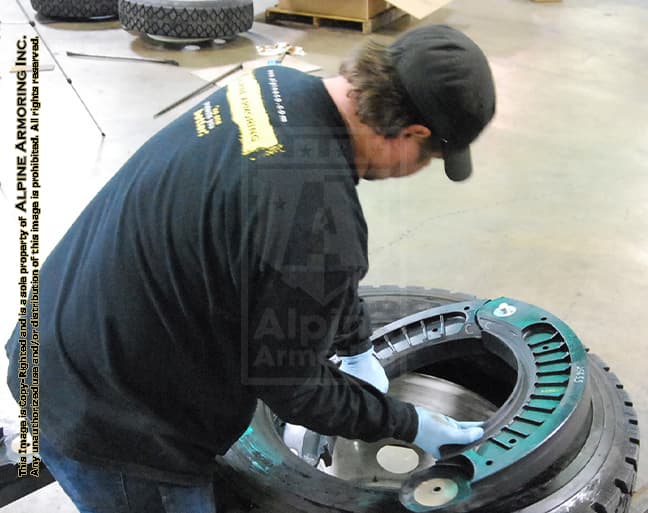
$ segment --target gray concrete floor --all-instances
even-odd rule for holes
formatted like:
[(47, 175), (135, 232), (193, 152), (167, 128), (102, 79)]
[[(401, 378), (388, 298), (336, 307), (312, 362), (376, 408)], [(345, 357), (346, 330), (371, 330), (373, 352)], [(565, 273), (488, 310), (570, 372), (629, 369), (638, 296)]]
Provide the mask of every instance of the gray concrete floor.
[[(450, 24), (473, 36), (490, 58), (498, 90), (498, 110), (494, 121), (473, 147), (475, 176), (460, 186), (445, 179), (439, 162), (413, 178), (361, 185), (359, 190), (370, 229), (370, 271), (364, 283), (415, 285), (452, 289), (489, 297), (505, 295), (542, 306), (564, 319), (593, 351), (605, 359), (625, 384), (638, 411), (641, 426), (648, 422), (648, 379), (645, 372), (648, 350), (642, 330), (648, 298), (648, 6), (643, 0), (571, 0), (546, 4), (520, 0), (455, 0), (423, 21)], [(40, 23), (33, 28), (17, 2), (10, 0), (0, 5), (0, 134), (0, 180), (5, 196), (0, 199), (0, 341), (5, 339), (14, 324), (18, 298), (16, 212), (12, 205), (15, 186), (15, 157), (12, 147), (15, 136), (15, 79), (8, 71), (15, 58), (15, 40), (38, 32), (50, 48), (42, 53), (42, 64), (57, 64), (55, 71), (41, 73), (42, 256), (46, 255), (88, 200), (142, 142), (184, 110), (189, 104), (154, 120), (153, 113), (205, 82), (190, 71), (256, 58), (254, 44), (285, 40), (305, 47), (308, 61), (322, 66), (322, 76), (335, 73), (340, 58), (367, 37), (348, 30), (270, 26), (258, 21), (249, 33), (224, 46), (200, 51), (163, 51), (148, 47), (141, 38), (120, 29), (118, 22), (88, 24)], [(55, 484), (2, 509), (7, 512), (75, 511)], [(66, 57), (65, 50), (122, 55), (167, 57), (179, 60), (181, 67), (96, 61)], [(379, 41), (388, 41), (409, 26), (403, 21), (376, 34)], [(65, 71), (106, 135), (104, 139), (61, 72)], [(0, 407), (4, 417), (16, 411), (6, 389), (0, 387)], [(641, 460), (637, 489), (643, 492), (648, 485), (648, 460)], [(31, 20), (34, 14), (27, 0), (19, 0)], [(273, 2), (255, 2), (258, 14)]]

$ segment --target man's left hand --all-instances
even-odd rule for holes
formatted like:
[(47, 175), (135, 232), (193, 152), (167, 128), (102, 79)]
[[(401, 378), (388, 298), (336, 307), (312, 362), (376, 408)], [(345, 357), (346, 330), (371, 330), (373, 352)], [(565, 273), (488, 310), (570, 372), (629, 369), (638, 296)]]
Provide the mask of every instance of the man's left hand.
[(367, 351), (357, 355), (340, 357), (342, 362), (340, 368), (341, 371), (360, 379), (372, 385), (383, 393), (387, 393), (389, 386), (389, 381), (382, 366), (378, 360), (373, 354), (373, 347)]

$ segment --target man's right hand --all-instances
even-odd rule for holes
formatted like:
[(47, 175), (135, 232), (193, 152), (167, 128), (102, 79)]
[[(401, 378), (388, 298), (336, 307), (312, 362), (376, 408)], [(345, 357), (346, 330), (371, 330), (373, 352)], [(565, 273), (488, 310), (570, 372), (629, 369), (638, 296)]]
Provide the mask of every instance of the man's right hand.
[(416, 407), (418, 418), (418, 432), (413, 443), (439, 460), (440, 456), (439, 448), (444, 445), (451, 444), (465, 445), (474, 442), (483, 436), (484, 432), (482, 426), (484, 422), (462, 422), (436, 412), (432, 412), (421, 407)]

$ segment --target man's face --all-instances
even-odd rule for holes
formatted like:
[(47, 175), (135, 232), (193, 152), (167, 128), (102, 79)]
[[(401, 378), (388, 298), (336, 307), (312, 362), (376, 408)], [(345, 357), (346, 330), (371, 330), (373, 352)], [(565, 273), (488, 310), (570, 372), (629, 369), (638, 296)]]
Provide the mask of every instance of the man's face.
[(397, 138), (378, 137), (370, 142), (367, 153), (367, 161), (368, 167), (364, 178), (370, 180), (410, 176), (416, 173), (428, 165), (433, 158), (442, 158), (441, 151), (433, 151), (428, 148), (425, 137), (403, 131)]

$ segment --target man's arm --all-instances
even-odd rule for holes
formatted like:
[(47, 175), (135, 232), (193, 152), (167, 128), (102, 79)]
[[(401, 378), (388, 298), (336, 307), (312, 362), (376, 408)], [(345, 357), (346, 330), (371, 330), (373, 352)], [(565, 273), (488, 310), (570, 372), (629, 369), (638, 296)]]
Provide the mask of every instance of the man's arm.
[(333, 347), (337, 355), (341, 357), (359, 355), (373, 348), (373, 344), (369, 341), (372, 331), (370, 317), (365, 303), (357, 294), (357, 287), (350, 287), (344, 310), (338, 330), (333, 342)]
[[(349, 271), (319, 272), (294, 272), (291, 277), (269, 270), (257, 280), (255, 301), (250, 310), (248, 338), (244, 352), (244, 371), (257, 396), (262, 400), (284, 421), (301, 425), (322, 434), (372, 441), (392, 437), (412, 443), (417, 432), (418, 417), (413, 405), (388, 397), (372, 386), (338, 370), (326, 357), (341, 324), (348, 321), (355, 328), (348, 306), (356, 293), (356, 278)], [(344, 348), (352, 347), (365, 340), (366, 329), (359, 322), (352, 336), (346, 337)]]

